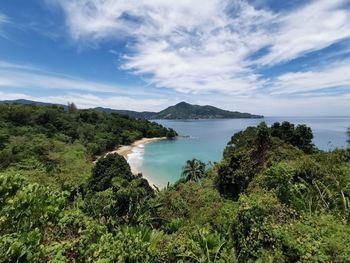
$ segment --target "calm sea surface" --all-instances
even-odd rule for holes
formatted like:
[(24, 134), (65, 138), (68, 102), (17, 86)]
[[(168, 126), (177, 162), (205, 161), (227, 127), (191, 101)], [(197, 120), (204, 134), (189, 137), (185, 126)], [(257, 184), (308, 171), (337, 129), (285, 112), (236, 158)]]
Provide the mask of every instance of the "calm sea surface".
[(157, 122), (167, 127), (173, 128), (181, 135), (186, 135), (191, 137), (180, 139), (159, 141), (141, 146), (135, 149), (129, 156), (129, 163), (135, 167), (153, 182), (160, 186), (165, 186), (168, 182), (172, 183), (178, 180), (181, 174), (182, 167), (188, 159), (196, 158), (206, 162), (210, 161), (214, 162), (222, 159), (222, 154), (225, 146), (233, 134), (250, 126), (255, 126), (263, 120), (269, 125), (277, 121), (281, 122), (285, 120), (297, 124), (305, 124), (309, 126), (313, 129), (315, 145), (321, 149), (326, 150), (343, 147), (347, 146), (346, 139), (347, 141), (346, 131), (350, 124), (350, 117), (315, 117), (311, 118), (283, 117), (266, 117), (264, 120), (260, 119), (236, 119), (214, 120), (188, 120), (184, 121), (172, 120), (159, 120)]

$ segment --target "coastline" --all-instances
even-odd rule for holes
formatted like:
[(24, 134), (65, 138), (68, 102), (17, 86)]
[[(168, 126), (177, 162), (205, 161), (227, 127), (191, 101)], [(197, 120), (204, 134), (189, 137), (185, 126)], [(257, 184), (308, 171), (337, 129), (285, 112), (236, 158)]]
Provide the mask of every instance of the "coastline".
[[(135, 174), (142, 173), (142, 172), (137, 169), (133, 164), (128, 162), (129, 156), (129, 155), (133, 153), (136, 148), (141, 147), (146, 144), (157, 141), (167, 139), (167, 137), (154, 137), (152, 138), (143, 138), (134, 142), (130, 145), (123, 145), (119, 146), (116, 150), (110, 151), (103, 155), (103, 157), (107, 156), (108, 154), (112, 154), (116, 153), (122, 156), (123, 156), (130, 166), (132, 173)], [(146, 176), (143, 174), (143, 178), (145, 178), (148, 182), (150, 186), (154, 188), (154, 186), (158, 187), (157, 183), (151, 180)]]
[(153, 138), (143, 138), (134, 142), (130, 145), (123, 145), (114, 151), (108, 153), (106, 154), (116, 153), (122, 156), (127, 160), (128, 160), (128, 155), (133, 152), (133, 149), (139, 146), (153, 142), (167, 139), (166, 137), (155, 137)]

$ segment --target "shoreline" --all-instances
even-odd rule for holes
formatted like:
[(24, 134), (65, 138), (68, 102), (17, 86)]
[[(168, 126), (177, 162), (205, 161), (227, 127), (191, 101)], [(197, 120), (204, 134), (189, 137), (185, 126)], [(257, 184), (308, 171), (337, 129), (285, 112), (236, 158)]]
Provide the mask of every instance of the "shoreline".
[[(168, 138), (166, 137), (155, 137), (151, 138), (143, 138), (139, 140), (137, 140), (130, 145), (122, 145), (120, 146), (115, 150), (108, 152), (102, 156), (100, 157), (104, 157), (110, 154), (112, 154), (116, 153), (124, 157), (125, 159), (128, 163), (131, 169), (131, 172), (134, 174), (142, 173), (142, 172), (137, 170), (132, 164), (128, 162), (129, 154), (133, 153), (134, 149), (140, 146), (157, 141), (164, 140)], [(142, 174), (143, 178), (144, 178), (148, 181), (149, 185), (153, 188), (155, 188), (154, 186), (158, 187), (157, 183), (156, 183), (143, 174)]]
[(122, 145), (118, 147), (119, 148), (106, 154), (116, 153), (122, 156), (127, 160), (128, 160), (128, 155), (133, 152), (133, 149), (139, 146), (153, 142), (167, 139), (166, 137), (156, 137), (152, 138), (143, 138), (134, 142), (130, 145)]

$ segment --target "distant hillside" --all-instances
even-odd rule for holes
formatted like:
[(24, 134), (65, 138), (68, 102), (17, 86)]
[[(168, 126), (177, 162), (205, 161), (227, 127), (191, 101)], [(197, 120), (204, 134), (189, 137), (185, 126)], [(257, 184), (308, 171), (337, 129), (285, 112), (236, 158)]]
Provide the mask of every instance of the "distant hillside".
[(23, 99), (19, 99), (15, 100), (8, 100), (0, 101), (0, 104), (20, 104), (29, 105), (46, 106), (50, 106), (55, 105), (60, 106), (66, 108), (67, 108), (67, 105), (58, 104), (52, 103), (41, 102), (29, 100)]
[[(128, 116), (139, 119), (225, 119), (248, 118), (263, 118), (263, 115), (255, 115), (247, 113), (243, 113), (235, 111), (230, 111), (224, 110), (211, 106), (205, 105), (207, 106), (193, 105), (185, 102), (181, 102), (173, 106), (171, 106), (159, 112), (149, 112), (147, 111), (141, 112), (125, 110), (117, 110), (108, 108), (98, 107), (92, 109), (101, 112), (112, 113), (112, 112)], [(18, 104), (32, 104), (40, 106), (50, 106), (55, 105), (64, 107), (66, 110), (67, 106), (66, 105), (49, 103), (33, 101), (22, 99), (12, 100), (0, 101), (0, 104), (8, 103), (9, 104), (17, 103)]]
[(235, 111), (234, 112), (230, 111), (223, 110), (215, 107), (206, 105), (207, 106), (192, 105), (185, 102), (181, 102), (162, 111), (158, 113), (156, 117), (159, 119), (223, 119), (246, 118), (264, 118), (260, 115), (254, 115), (247, 113), (243, 113)]
[(211, 106), (206, 106), (192, 105), (186, 102), (182, 102), (167, 108), (159, 112), (147, 112), (149, 111), (140, 112), (125, 110), (116, 110), (108, 108), (104, 108), (100, 107), (94, 108), (96, 111), (105, 112), (113, 112), (130, 116), (135, 118), (152, 119), (213, 119), (246, 118), (264, 118), (260, 115), (254, 115), (247, 113), (243, 113), (235, 111), (233, 112), (224, 110)]
[(118, 113), (123, 115), (127, 115), (134, 118), (143, 119), (155, 119), (157, 114), (157, 112), (150, 112), (146, 111), (142, 112), (133, 111), (125, 110), (118, 110), (107, 108), (98, 107), (93, 109), (100, 112), (112, 113), (110, 112)]
[[(99, 107), (93, 108), (93, 110), (95, 110), (99, 112), (112, 113), (116, 113), (124, 115), (128, 115), (128, 116), (140, 119), (154, 119), (154, 116), (158, 113), (154, 112), (140, 112), (125, 110), (118, 110), (107, 108)], [(0, 101), (0, 104), (21, 104), (28, 105), (47, 106), (51, 106), (55, 105), (63, 107), (67, 110), (67, 105), (50, 103), (34, 101), (30, 100), (22, 99), (19, 99), (15, 100), (8, 100)]]

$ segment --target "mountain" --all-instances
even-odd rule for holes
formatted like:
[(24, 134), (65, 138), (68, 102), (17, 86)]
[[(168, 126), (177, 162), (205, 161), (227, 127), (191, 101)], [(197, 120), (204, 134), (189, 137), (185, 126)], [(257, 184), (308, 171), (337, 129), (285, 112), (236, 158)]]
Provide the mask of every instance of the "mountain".
[(184, 102), (182, 102), (167, 108), (159, 112), (156, 117), (159, 119), (223, 119), (246, 118), (264, 118), (260, 115), (254, 115), (247, 113), (243, 113), (235, 111), (234, 112), (220, 109), (215, 107), (206, 105), (207, 106), (194, 105)]
[[(153, 112), (145, 111), (141, 112), (125, 110), (117, 110), (108, 108), (98, 107), (92, 109), (100, 112), (113, 113), (111, 112), (129, 116), (134, 118), (141, 119), (208, 119), (225, 119), (248, 118), (263, 118), (263, 115), (255, 115), (247, 113), (243, 113), (236, 111), (229, 111), (221, 109), (211, 106), (207, 105), (203, 106), (197, 105), (193, 105), (185, 102), (181, 102), (177, 104), (169, 107), (159, 112)], [(0, 104), (8, 103), (9, 104), (17, 103), (18, 104), (34, 104), (40, 106), (50, 106), (54, 105), (61, 106), (67, 109), (67, 105), (40, 102), (22, 99), (16, 100), (10, 100), (0, 101)]]
[(159, 112), (149, 112), (147, 111), (141, 112), (125, 110), (118, 110), (107, 108), (98, 107), (93, 109), (97, 111), (107, 112), (109, 113), (113, 112), (130, 116), (135, 118), (150, 119), (215, 119), (254, 118), (264, 118), (260, 115), (254, 115), (247, 113), (243, 113), (235, 111), (233, 112), (224, 110), (211, 106), (205, 105), (207, 106), (192, 105), (185, 102), (181, 102), (177, 104), (169, 107)]

